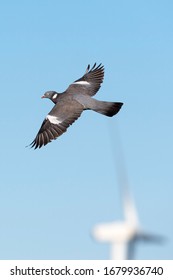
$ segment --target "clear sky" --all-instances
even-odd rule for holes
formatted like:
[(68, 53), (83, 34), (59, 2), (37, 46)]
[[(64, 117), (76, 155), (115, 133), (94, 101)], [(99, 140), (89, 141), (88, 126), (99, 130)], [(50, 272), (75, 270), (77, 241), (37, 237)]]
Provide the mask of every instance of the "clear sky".
[[(1, 122), (0, 168), (1, 172), (0, 189), (0, 259), (109, 259), (109, 246), (95, 241), (91, 236), (92, 227), (101, 222), (108, 222), (123, 218), (117, 171), (118, 162), (116, 154), (119, 148), (117, 138), (121, 138), (130, 187), (135, 199), (141, 223), (145, 230), (166, 237), (166, 242), (162, 245), (139, 243), (136, 249), (136, 259), (173, 259), (173, 112), (172, 108), (173, 100), (173, 2), (148, 0), (144, 1), (97, 0), (93, 1), (53, 1), (0, 1), (0, 60)], [(33, 150), (25, 147), (33, 140), (44, 118), (52, 107), (51, 101), (39, 98), (47, 90), (64, 91), (70, 83), (82, 76), (88, 63), (92, 64), (103, 62), (105, 69), (105, 78), (102, 87), (95, 97), (101, 100), (118, 101), (124, 102), (124, 106), (118, 115), (111, 119), (90, 111), (83, 113), (81, 118), (69, 128), (67, 133), (40, 150)]]

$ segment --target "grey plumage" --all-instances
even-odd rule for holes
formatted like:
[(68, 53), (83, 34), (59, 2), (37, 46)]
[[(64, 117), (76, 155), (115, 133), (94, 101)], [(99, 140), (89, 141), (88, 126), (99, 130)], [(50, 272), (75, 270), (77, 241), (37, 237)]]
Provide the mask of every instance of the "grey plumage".
[(79, 79), (75, 81), (68, 87), (66, 91), (62, 93), (58, 93), (55, 91), (46, 91), (42, 98), (48, 98), (55, 104), (53, 108), (46, 117), (42, 124), (40, 129), (34, 140), (30, 145), (35, 148), (40, 148), (58, 137), (65, 132), (70, 125), (76, 120), (80, 117), (81, 113), (85, 110), (92, 110), (94, 111), (110, 117), (118, 113), (123, 103), (119, 102), (114, 102), (98, 101), (92, 97), (99, 90), (104, 77), (104, 67), (100, 63), (96, 68), (96, 62), (91, 69), (89, 64), (84, 75)]

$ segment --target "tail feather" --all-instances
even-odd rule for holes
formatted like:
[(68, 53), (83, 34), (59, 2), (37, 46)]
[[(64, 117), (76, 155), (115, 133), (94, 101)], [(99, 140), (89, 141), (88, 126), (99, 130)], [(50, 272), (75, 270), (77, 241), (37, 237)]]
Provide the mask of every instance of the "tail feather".
[(98, 101), (96, 106), (93, 108), (92, 109), (97, 112), (104, 115), (111, 117), (118, 113), (121, 108), (123, 104), (124, 103), (118, 102), (110, 102), (102, 101)]

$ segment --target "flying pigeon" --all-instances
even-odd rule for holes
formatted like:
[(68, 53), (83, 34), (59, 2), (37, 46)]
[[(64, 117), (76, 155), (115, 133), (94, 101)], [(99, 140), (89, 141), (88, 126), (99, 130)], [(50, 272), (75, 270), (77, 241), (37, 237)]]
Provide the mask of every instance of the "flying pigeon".
[(118, 113), (123, 103), (119, 102), (113, 102), (99, 101), (91, 97), (100, 89), (104, 76), (104, 66), (100, 63), (97, 67), (96, 62), (91, 69), (89, 64), (84, 75), (79, 79), (70, 84), (68, 88), (63, 93), (59, 93), (55, 91), (49, 91), (45, 92), (42, 98), (48, 98), (55, 104), (44, 120), (38, 133), (33, 141), (30, 146), (35, 148), (40, 148), (58, 137), (63, 134), (72, 123), (80, 117), (81, 113), (85, 110), (92, 110), (101, 114), (111, 117)]

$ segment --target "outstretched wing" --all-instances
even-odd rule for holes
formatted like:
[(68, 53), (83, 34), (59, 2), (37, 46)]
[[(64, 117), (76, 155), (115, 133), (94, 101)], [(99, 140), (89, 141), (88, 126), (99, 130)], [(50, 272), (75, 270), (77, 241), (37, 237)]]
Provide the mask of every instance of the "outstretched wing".
[(96, 62), (90, 70), (90, 66), (89, 64), (84, 75), (79, 79), (75, 81), (67, 88), (66, 92), (71, 93), (79, 92), (82, 93), (92, 96), (96, 94), (96, 93), (100, 88), (103, 81), (104, 75), (104, 66), (100, 64), (96, 67)]
[(57, 103), (49, 113), (44, 120), (38, 133), (33, 141), (30, 145), (30, 146), (35, 148), (40, 148), (58, 137), (63, 134), (72, 123), (79, 118), (83, 110), (83, 106), (76, 101), (72, 101), (68, 102), (68, 100), (66, 103), (62, 102)]

